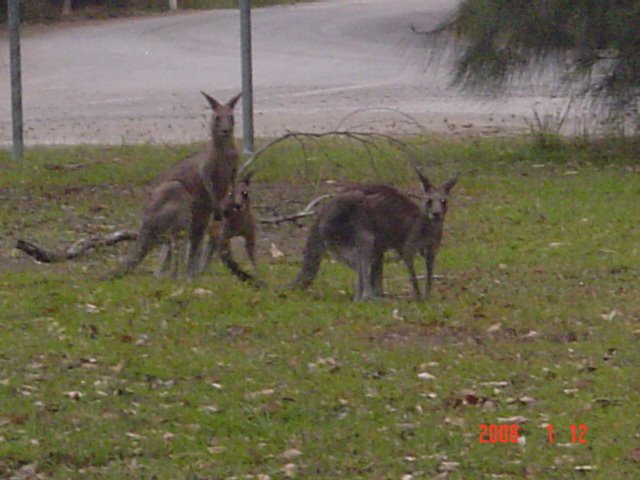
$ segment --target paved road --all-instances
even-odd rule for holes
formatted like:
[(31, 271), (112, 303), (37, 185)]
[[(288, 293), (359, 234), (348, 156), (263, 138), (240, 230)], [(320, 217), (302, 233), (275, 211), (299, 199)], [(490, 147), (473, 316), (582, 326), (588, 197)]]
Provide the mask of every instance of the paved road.
[[(531, 116), (534, 107), (543, 112), (553, 112), (561, 107), (566, 99), (549, 97), (535, 82), (513, 89), (509, 99), (482, 101), (461, 94), (448, 86), (447, 63), (439, 67), (429, 63), (421, 38), (410, 31), (409, 24), (426, 30), (450, 14), (457, 0), (334, 0), (253, 10), (254, 71), (256, 129), (258, 135), (273, 135), (288, 129), (325, 130), (336, 126), (353, 111), (346, 125), (368, 124), (371, 128), (404, 130), (403, 115), (389, 111), (396, 109), (416, 117), (431, 131), (492, 131), (522, 127), (524, 116)], [(198, 90), (204, 90), (224, 100), (240, 89), (239, 20), (237, 11), (220, 10), (54, 27), (26, 29), (22, 42), (24, 99), (27, 144), (186, 142), (205, 139), (207, 107)], [(8, 46), (6, 37), (1, 39), (0, 69), (0, 133), (0, 144), (8, 144), (11, 136)]]

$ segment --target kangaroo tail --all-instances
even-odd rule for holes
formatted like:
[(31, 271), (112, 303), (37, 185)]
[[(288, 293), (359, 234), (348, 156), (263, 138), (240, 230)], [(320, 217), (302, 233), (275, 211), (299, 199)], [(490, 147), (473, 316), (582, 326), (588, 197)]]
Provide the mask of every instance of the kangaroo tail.
[(310, 286), (319, 270), (326, 246), (320, 234), (318, 221), (311, 227), (305, 247), (303, 261), (303, 265), (301, 269), (293, 283), (293, 286), (304, 289)]
[(228, 270), (234, 275), (242, 281), (250, 282), (256, 279), (250, 274), (241, 269), (238, 263), (232, 258), (230, 250), (228, 246), (224, 246), (220, 252), (220, 257), (223, 263)]
[(147, 230), (143, 227), (141, 230), (136, 243), (135, 250), (111, 275), (111, 278), (120, 278), (128, 274), (139, 265), (146, 256), (151, 248), (153, 243), (152, 239)]

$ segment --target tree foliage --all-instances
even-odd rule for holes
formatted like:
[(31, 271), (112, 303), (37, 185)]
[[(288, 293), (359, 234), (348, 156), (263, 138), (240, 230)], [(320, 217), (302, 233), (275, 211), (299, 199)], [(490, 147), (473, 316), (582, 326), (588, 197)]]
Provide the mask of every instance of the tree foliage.
[(560, 60), (568, 73), (577, 74), (589, 80), (585, 92), (607, 99), (614, 112), (632, 109), (637, 113), (637, 101), (640, 88), (640, 0), (463, 0), (451, 20), (438, 30), (453, 32), (461, 41), (456, 66), (456, 81), (464, 85), (496, 85), (508, 80), (511, 74), (522, 70), (534, 63), (540, 65), (551, 59)]
[[(91, 16), (108, 16), (128, 10), (166, 10), (168, 5), (167, 0), (71, 0), (68, 6), (75, 12), (83, 12), (90, 11)], [(63, 10), (64, 0), (21, 0), (21, 17), (24, 22), (52, 22), (60, 19), (63, 15)], [(6, 21), (7, 4), (7, 0), (0, 0), (0, 21)]]
[[(169, 9), (169, 0), (20, 0), (22, 21), (29, 23), (48, 23), (57, 21), (71, 12), (79, 18), (109, 18), (124, 15), (136, 14), (147, 11), (165, 11)], [(203, 9), (226, 8), (237, 8), (237, 0), (178, 0), (178, 9)], [(295, 3), (297, 0), (252, 0), (252, 7), (260, 7), (280, 4)], [(0, 22), (5, 22), (7, 18), (7, 0), (0, 0)]]

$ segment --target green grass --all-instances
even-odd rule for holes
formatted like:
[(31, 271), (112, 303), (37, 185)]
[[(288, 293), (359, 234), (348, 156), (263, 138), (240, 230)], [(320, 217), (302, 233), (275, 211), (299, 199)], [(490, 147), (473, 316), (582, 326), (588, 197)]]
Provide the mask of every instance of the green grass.
[[(638, 294), (640, 219), (640, 173), (633, 143), (559, 144), (543, 149), (519, 139), (456, 140), (434, 138), (415, 140), (430, 175), (439, 183), (458, 170), (462, 174), (451, 199), (444, 242), (437, 261), (437, 279), (430, 303), (413, 304), (405, 271), (390, 258), (384, 274), (388, 300), (358, 305), (350, 301), (355, 274), (327, 260), (311, 290), (300, 293), (284, 288), (298, 270), (304, 231), (290, 225), (263, 228), (260, 272), (272, 288), (256, 290), (237, 281), (219, 265), (190, 283), (151, 276), (152, 259), (128, 278), (104, 282), (97, 279), (117, 263), (116, 252), (106, 248), (73, 262), (38, 266), (11, 248), (16, 238), (32, 238), (48, 245), (67, 243), (91, 232), (136, 226), (144, 181), (197, 147), (44, 148), (27, 152), (23, 166), (13, 165), (7, 152), (0, 153), (0, 403), (0, 477), (10, 477), (29, 464), (45, 478), (102, 479), (250, 478), (261, 474), (283, 479), (285, 464), (296, 464), (297, 478), (396, 479), (411, 473), (414, 478), (436, 478), (447, 461), (459, 463), (448, 478), (639, 478), (640, 396), (640, 298)], [(336, 142), (308, 149), (306, 159), (295, 146), (284, 146), (262, 158), (253, 193), (259, 217), (284, 198), (304, 202), (334, 187), (327, 180), (360, 179), (389, 182), (416, 192), (415, 181), (401, 154), (388, 147), (374, 153), (373, 160), (357, 146)], [(527, 418), (519, 429), (527, 444), (480, 444), (480, 427), (514, 415)], [(587, 425), (587, 444), (571, 444), (570, 425)], [(274, 260), (267, 251), (272, 241), (286, 253)], [(548, 423), (554, 425), (555, 443), (547, 443)], [(293, 448), (303, 453), (288, 459), (282, 455)], [(417, 376), (424, 371), (436, 377), (428, 381)], [(59, 169), (67, 164), (83, 164), (75, 170)], [(277, 207), (295, 211), (296, 203)]]

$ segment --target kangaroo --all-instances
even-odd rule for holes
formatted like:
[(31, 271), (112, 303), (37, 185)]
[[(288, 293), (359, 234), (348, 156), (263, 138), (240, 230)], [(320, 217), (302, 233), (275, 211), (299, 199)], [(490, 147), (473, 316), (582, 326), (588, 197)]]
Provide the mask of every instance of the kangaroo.
[(347, 186), (335, 197), (325, 203), (309, 233), (305, 249), (302, 268), (293, 284), (304, 289), (310, 285), (318, 272), (325, 250), (334, 251), (339, 259), (358, 272), (358, 281), (354, 300), (367, 300), (376, 296), (382, 296), (383, 264), (384, 253), (391, 249), (396, 250), (407, 267), (415, 301), (421, 300), (421, 294), (414, 267), (414, 255), (419, 252), (425, 259), (425, 290), (424, 299), (428, 298), (432, 286), (435, 257), (441, 242), (443, 225), (447, 208), (447, 198), (457, 181), (457, 176), (451, 178), (440, 187), (433, 186), (426, 176), (416, 169), (424, 192), (423, 204), (418, 204), (396, 189), (386, 185), (355, 184)]
[[(244, 177), (227, 195), (222, 204), (222, 221), (219, 227), (213, 226), (210, 232), (210, 239), (203, 256), (203, 268), (207, 267), (217, 250), (225, 266), (235, 275), (243, 281), (254, 281), (257, 269), (255, 252), (256, 232), (256, 222), (251, 210), (249, 190), (252, 172)], [(246, 253), (252, 264), (254, 276), (242, 270), (232, 257), (230, 239), (240, 236), (244, 238)]]
[[(225, 104), (220, 103), (208, 94), (201, 92), (212, 109), (212, 117), (210, 127), (211, 141), (205, 150), (190, 156), (175, 164), (152, 181), (149, 199), (143, 215), (143, 223), (134, 253), (128, 258), (113, 276), (122, 276), (134, 269), (145, 257), (149, 251), (159, 240), (163, 233), (176, 230), (188, 225), (189, 250), (187, 272), (190, 277), (199, 272), (199, 260), (201, 252), (201, 245), (212, 215), (220, 219), (221, 214), (221, 204), (230, 186), (234, 183), (239, 164), (239, 155), (234, 136), (234, 119), (233, 110), (241, 94), (236, 95)], [(173, 217), (174, 224), (165, 219), (163, 202), (185, 214), (184, 218)], [(159, 270), (166, 270), (167, 264), (172, 259), (171, 250), (164, 257), (164, 264)]]
[[(165, 249), (164, 255), (165, 259), (162, 269), (163, 272), (171, 269), (174, 276), (178, 273), (180, 257), (178, 251), (179, 237), (188, 235), (191, 229), (191, 216), (194, 200), (191, 194), (184, 188), (183, 184), (177, 181), (168, 181), (159, 185), (150, 192), (149, 199), (144, 209), (143, 214), (142, 226), (139, 232), (134, 252), (116, 271), (113, 276), (118, 277), (126, 274), (143, 260), (150, 250), (156, 245), (163, 244)], [(172, 250), (175, 254), (171, 255)]]

